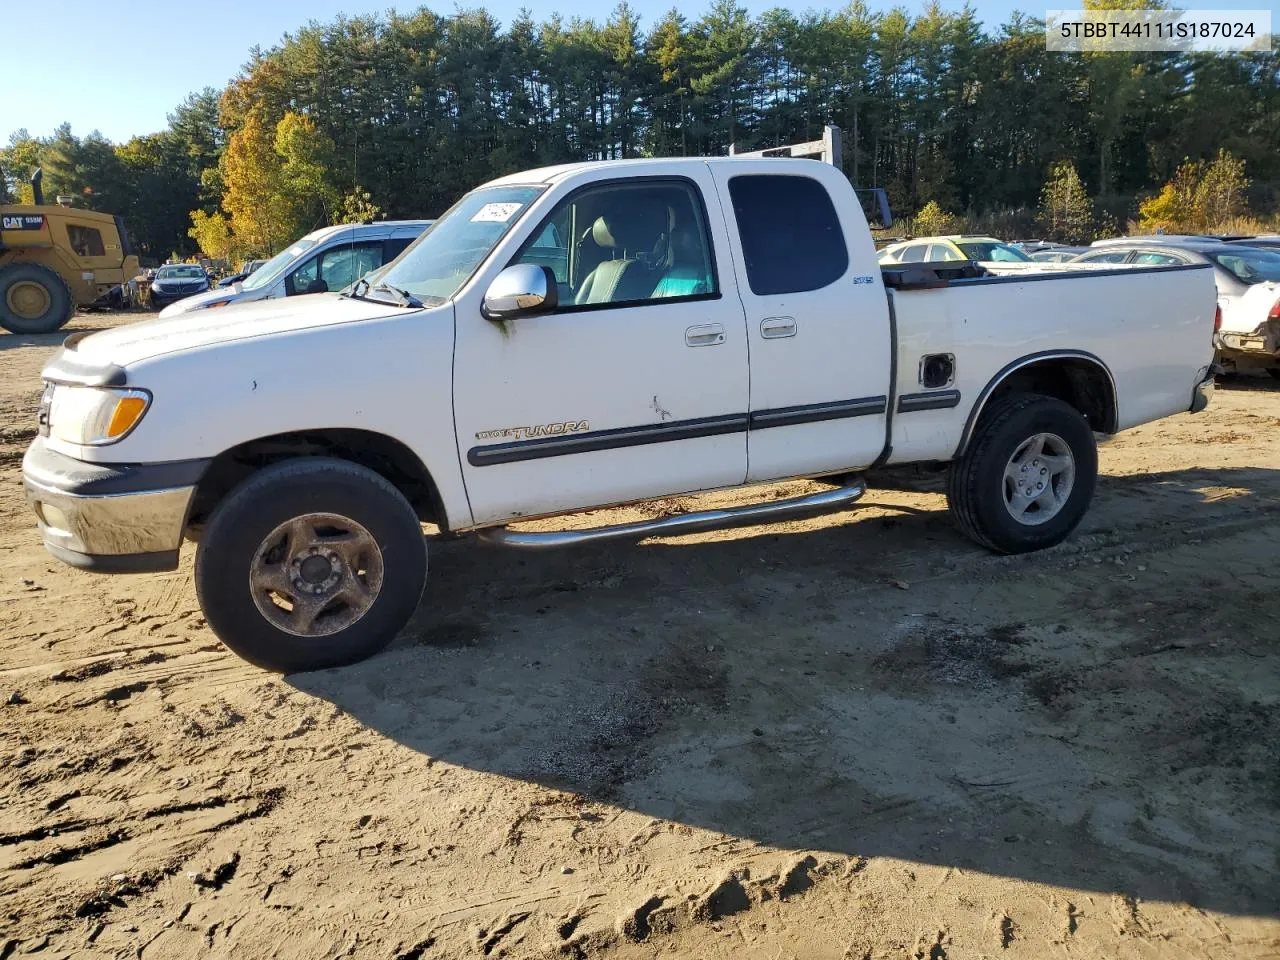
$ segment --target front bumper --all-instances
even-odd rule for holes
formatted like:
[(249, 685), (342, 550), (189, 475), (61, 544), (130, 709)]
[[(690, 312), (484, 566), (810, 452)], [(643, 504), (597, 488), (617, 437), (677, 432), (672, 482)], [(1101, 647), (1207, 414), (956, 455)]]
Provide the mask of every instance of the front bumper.
[(209, 287), (203, 289), (184, 292), (173, 291), (169, 292), (159, 292), (152, 290), (149, 295), (151, 305), (156, 308), (167, 306), (184, 299), (208, 292)]
[(207, 467), (208, 459), (151, 464), (90, 464), (50, 450), (44, 438), (36, 438), (23, 460), (23, 481), (28, 501), (34, 510), (46, 549), (55, 557), (75, 567), (102, 572), (154, 572), (176, 568), (188, 511), (198, 482)]

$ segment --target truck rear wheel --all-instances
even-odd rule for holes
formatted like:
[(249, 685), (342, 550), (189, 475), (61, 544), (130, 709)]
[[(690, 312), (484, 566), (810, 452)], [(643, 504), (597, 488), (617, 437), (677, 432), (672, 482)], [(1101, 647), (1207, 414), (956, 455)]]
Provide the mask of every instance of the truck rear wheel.
[(1097, 452), (1093, 434), (1086, 419), (1071, 406), (1055, 398), (1031, 394), (1016, 394), (993, 401), (984, 412), (965, 453), (951, 465), (946, 492), (952, 513), (962, 532), (980, 544), (1000, 553), (1021, 553), (1052, 546), (1067, 538), (1083, 517), (1093, 496), (1097, 473)]
[(34, 334), (55, 332), (70, 319), (74, 311), (74, 301), (68, 286), (57, 273), (39, 264), (24, 262), (17, 262), (0, 269), (0, 326), (16, 334)]
[(197, 548), (195, 571), (196, 594), (209, 625), (225, 645), (247, 661), (278, 672), (313, 670), (352, 663), (369, 657), (387, 645), (412, 616), (424, 588), (427, 564), (426, 545), (415, 511), (401, 493), (381, 476), (363, 467), (338, 459), (311, 457), (282, 462), (255, 473), (227, 495), (210, 516)]

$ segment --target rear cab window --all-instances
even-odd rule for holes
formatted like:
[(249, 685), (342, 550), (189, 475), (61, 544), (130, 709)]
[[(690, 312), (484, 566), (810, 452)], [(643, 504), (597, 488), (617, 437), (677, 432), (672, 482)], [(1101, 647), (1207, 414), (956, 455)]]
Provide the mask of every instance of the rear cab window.
[(836, 209), (825, 187), (816, 179), (797, 175), (765, 174), (733, 176), (729, 180), (729, 191), (742, 248), (749, 288), (757, 297), (823, 289), (844, 276), (849, 266), (849, 255)]

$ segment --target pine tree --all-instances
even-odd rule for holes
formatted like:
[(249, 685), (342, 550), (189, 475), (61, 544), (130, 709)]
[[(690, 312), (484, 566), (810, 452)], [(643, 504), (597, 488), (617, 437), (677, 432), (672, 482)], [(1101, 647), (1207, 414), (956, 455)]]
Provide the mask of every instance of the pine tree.
[(1038, 219), (1046, 239), (1065, 243), (1084, 244), (1094, 240), (1094, 224), (1093, 205), (1073, 163), (1062, 162), (1054, 165), (1042, 191)]

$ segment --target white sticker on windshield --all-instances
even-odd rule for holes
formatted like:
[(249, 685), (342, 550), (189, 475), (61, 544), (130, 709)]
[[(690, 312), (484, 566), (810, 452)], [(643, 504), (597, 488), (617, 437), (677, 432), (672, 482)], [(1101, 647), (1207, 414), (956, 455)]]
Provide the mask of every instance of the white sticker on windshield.
[(486, 204), (471, 218), (471, 222), (488, 222), (505, 223), (521, 208), (521, 204), (513, 202), (492, 202)]
[(289, 252), (292, 257), (296, 257), (300, 255), (305, 249), (304, 247), (298, 246), (293, 247), (295, 248), (291, 248)]

